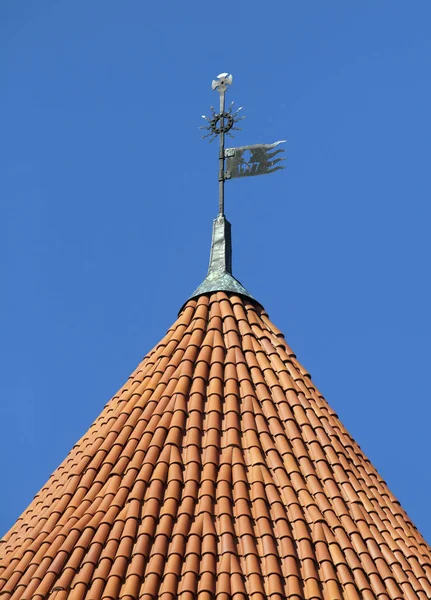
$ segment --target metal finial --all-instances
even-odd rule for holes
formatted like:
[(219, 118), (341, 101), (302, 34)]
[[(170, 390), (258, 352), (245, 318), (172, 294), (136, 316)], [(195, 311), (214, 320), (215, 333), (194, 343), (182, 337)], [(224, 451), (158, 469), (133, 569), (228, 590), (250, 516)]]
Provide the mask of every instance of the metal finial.
[(261, 144), (224, 149), (224, 136), (234, 130), (239, 128), (235, 126), (243, 117), (239, 115), (241, 107), (234, 111), (232, 102), (228, 110), (225, 109), (225, 94), (228, 88), (232, 83), (233, 77), (227, 73), (221, 73), (212, 83), (212, 90), (220, 93), (220, 108), (218, 114), (211, 106), (211, 117), (203, 116), (208, 124), (200, 128), (208, 132), (202, 137), (207, 137), (211, 141), (218, 136), (220, 141), (219, 158), (219, 214), (214, 221), (211, 247), (210, 262), (207, 275), (204, 281), (195, 291), (192, 297), (219, 291), (224, 291), (253, 298), (232, 274), (232, 258), (231, 227), (224, 214), (224, 182), (232, 178), (258, 175), (275, 172), (285, 167), (280, 163), (285, 159), (279, 156), (285, 150), (278, 147), (283, 141), (278, 141), (271, 144)]
[(213, 224), (213, 229), (210, 258), (207, 276), (204, 281), (195, 291), (192, 297), (221, 290), (253, 298), (232, 274), (232, 255), (231, 226), (224, 215), (224, 182), (226, 178), (225, 165), (224, 135), (232, 129), (239, 129), (234, 125), (242, 118), (238, 114), (241, 109), (234, 111), (232, 102), (228, 110), (225, 110), (225, 94), (228, 88), (232, 83), (233, 77), (227, 73), (221, 73), (212, 83), (212, 90), (220, 93), (220, 108), (218, 114), (211, 106), (211, 117), (202, 116), (209, 123), (201, 128), (206, 129), (208, 133), (202, 137), (208, 137), (211, 141), (218, 136), (220, 141), (219, 158), (219, 213)]
[(224, 93), (227, 89), (227, 85), (232, 85), (233, 77), (232, 75), (228, 75), (228, 73), (222, 73), (217, 76), (217, 80), (213, 80), (212, 83), (212, 91), (216, 90), (220, 92), (220, 93)]

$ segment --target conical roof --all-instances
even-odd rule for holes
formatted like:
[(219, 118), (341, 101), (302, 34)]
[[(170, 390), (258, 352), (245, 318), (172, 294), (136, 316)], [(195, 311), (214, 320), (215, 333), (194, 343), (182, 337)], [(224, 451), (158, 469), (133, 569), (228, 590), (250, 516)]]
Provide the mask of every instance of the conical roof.
[(52, 476), (0, 544), (0, 600), (138, 600), (230, 600), (345, 600), (431, 599), (431, 551), (388, 488), (316, 387), (262, 307), (249, 297), (216, 290), (189, 300), (161, 342), (147, 355)]

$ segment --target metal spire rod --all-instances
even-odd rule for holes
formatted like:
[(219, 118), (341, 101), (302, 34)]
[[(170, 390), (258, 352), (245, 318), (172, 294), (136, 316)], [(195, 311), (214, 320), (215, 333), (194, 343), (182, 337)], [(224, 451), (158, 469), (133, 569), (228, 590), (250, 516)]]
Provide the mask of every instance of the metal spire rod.
[(225, 105), (225, 94), (228, 88), (232, 83), (233, 77), (227, 73), (221, 73), (216, 80), (212, 80), (212, 91), (219, 91), (220, 97), (219, 113), (215, 112), (214, 107), (211, 107), (212, 114), (211, 117), (201, 116), (208, 121), (208, 125), (201, 127), (209, 132), (202, 137), (209, 137), (211, 142), (219, 136), (219, 169), (218, 173), (219, 191), (219, 216), (224, 214), (224, 181), (230, 177), (225, 171), (225, 134), (231, 135), (230, 130), (240, 129), (235, 126), (243, 117), (238, 114), (242, 107), (234, 111), (232, 102), (227, 111)]
[(225, 177), (224, 168), (225, 164), (224, 149), (225, 119), (224, 115), (225, 111), (225, 94), (227, 87), (226, 85), (222, 86), (218, 85), (218, 90), (220, 93), (220, 123), (219, 146), (219, 177), (218, 175), (219, 183), (219, 215), (224, 215), (224, 187)]

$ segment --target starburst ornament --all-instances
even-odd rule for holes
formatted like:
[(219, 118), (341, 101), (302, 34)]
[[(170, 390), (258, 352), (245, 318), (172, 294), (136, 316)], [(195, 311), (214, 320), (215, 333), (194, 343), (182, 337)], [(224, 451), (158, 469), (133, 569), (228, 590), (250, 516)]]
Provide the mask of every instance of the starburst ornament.
[(216, 113), (213, 105), (210, 107), (211, 113), (210, 118), (202, 114), (202, 118), (206, 120), (207, 124), (200, 127), (200, 129), (208, 131), (202, 138), (208, 138), (211, 143), (220, 133), (225, 133), (231, 137), (233, 137), (231, 131), (240, 130), (242, 129), (236, 125), (238, 122), (245, 118), (245, 116), (239, 114), (242, 108), (234, 109), (234, 102), (232, 101), (228, 109), (221, 113)]

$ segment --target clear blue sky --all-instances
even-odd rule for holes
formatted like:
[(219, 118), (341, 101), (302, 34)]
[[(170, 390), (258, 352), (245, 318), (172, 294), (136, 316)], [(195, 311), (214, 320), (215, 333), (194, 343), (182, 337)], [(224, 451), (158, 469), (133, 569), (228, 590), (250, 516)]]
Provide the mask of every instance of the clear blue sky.
[(212, 221), (217, 211), (217, 147), (200, 140), (201, 117), (217, 99), (209, 84), (223, 70), (235, 75), (230, 95), (248, 115), (233, 144), (239, 145), (287, 139), (287, 169), (270, 176), (231, 181), (227, 184), (226, 213), (233, 226), (235, 275), (265, 307), (331, 405), (385, 479), (425, 538), (431, 543), (430, 395), (431, 333), (430, 305), (431, 7), (429, 0), (396, 3), (392, 0), (236, 2), (225, 3), (119, 0), (17, 2), (4, 0), (0, 4), (1, 131), (0, 184), (2, 227), (0, 258), (3, 288), (1, 302), (0, 535), (12, 524), (147, 351), (165, 334), (181, 306), (206, 275)]

